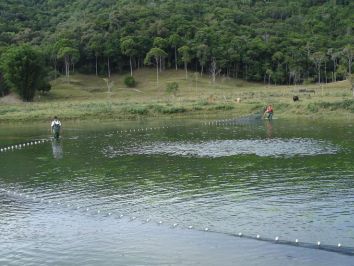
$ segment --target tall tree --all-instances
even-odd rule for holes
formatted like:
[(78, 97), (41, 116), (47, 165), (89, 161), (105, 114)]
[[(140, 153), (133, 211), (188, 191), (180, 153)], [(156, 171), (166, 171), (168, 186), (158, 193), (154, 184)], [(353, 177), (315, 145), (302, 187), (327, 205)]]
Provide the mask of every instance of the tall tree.
[(150, 64), (152, 59), (156, 60), (155, 61), (156, 67), (156, 82), (158, 88), (159, 80), (159, 64), (161, 60), (161, 58), (165, 58), (167, 55), (167, 53), (161, 49), (159, 48), (152, 48), (146, 55), (144, 62), (146, 65)]
[(188, 64), (191, 60), (191, 50), (189, 46), (185, 45), (178, 49), (178, 51), (182, 56), (182, 61), (184, 62), (184, 66), (185, 70), (186, 79), (188, 79), (188, 67), (187, 69)]
[(333, 63), (332, 80), (332, 81), (336, 82), (336, 76), (338, 61), (340, 57), (340, 52), (335, 50), (334, 48), (329, 48), (327, 51), (327, 55), (329, 56)]
[(343, 54), (345, 57), (347, 61), (348, 69), (348, 75), (351, 75), (352, 73), (352, 63), (354, 56), (354, 47), (353, 47), (350, 45), (346, 45), (343, 50)]
[(43, 59), (40, 53), (34, 49), (30, 46), (26, 45), (22, 45), (17, 47), (13, 47), (7, 50), (1, 57), (1, 70), (4, 75), (5, 82), (7, 83), (9, 87), (17, 91), (21, 98), (25, 101), (32, 101), (34, 97), (36, 89), (38, 89), (40, 85), (44, 83), (45, 76), (44, 63)]
[[(167, 40), (163, 39), (165, 38), (159, 37), (155, 37), (153, 43), (153, 47), (158, 48), (162, 49), (160, 50), (165, 50), (167, 48), (168, 44)], [(163, 67), (164, 69), (164, 61), (162, 61), (162, 57), (160, 57), (160, 73), (162, 70)]]
[(196, 53), (196, 57), (198, 58), (201, 68), (201, 74), (202, 76), (204, 72), (204, 68), (207, 62), (209, 54), (209, 49), (207, 45), (205, 44), (201, 44), (196, 47), (197, 52)]
[(112, 35), (106, 34), (105, 37), (104, 47), (104, 51), (103, 53), (104, 55), (107, 59), (107, 75), (109, 79), (111, 76), (111, 58), (115, 53), (118, 48), (115, 43), (114, 35)]
[(129, 56), (130, 71), (130, 75), (133, 76), (133, 69), (132, 62), (132, 58), (138, 54), (136, 47), (137, 46), (133, 37), (127, 36), (129, 37), (125, 37), (121, 38), (121, 44), (120, 44), (122, 52), (124, 55)]
[(80, 57), (79, 56), (79, 49), (75, 48), (73, 44), (70, 40), (66, 39), (61, 39), (56, 43), (57, 57), (59, 59), (60, 59), (64, 60), (65, 74), (67, 81), (70, 81), (70, 65), (73, 64), (74, 60), (72, 59)]
[(181, 38), (178, 34), (174, 33), (175, 34), (170, 35), (169, 39), (169, 43), (172, 48), (174, 49), (175, 69), (178, 70), (178, 65), (177, 52), (177, 48), (180, 44), (181, 42)]
[(103, 46), (104, 42), (104, 38), (102, 34), (101, 33), (93, 32), (87, 44), (89, 52), (90, 51), (94, 55), (95, 59), (95, 75), (98, 76), (98, 59), (103, 53), (104, 48)]
[(314, 52), (310, 57), (311, 61), (315, 64), (318, 75), (318, 83), (321, 83), (321, 66), (322, 64), (325, 59), (325, 54), (322, 52)]

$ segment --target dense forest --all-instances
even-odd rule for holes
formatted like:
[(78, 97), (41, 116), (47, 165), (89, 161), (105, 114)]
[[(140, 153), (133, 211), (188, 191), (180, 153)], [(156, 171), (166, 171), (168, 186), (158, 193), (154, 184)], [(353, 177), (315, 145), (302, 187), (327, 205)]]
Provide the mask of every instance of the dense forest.
[[(354, 55), (354, 0), (225, 0), (221, 1), (203, 0), (16, 0), (1, 0), (0, 5), (0, 55), (5, 54), (9, 47), (24, 45), (29, 45), (41, 52), (53, 79), (57, 74), (68, 75), (74, 71), (109, 76), (113, 73), (127, 72), (134, 76), (134, 70), (145, 65), (154, 65), (161, 71), (167, 68), (181, 68), (214, 78), (220, 75), (275, 84), (291, 84), (305, 82), (328, 82), (344, 79), (352, 70), (352, 62)], [(0, 83), (4, 75), (0, 74)]]

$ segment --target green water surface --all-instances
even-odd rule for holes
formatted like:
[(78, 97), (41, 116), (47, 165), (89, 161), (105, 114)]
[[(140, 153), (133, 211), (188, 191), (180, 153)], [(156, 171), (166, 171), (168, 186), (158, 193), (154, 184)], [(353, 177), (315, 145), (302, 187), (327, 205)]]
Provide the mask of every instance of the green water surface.
[[(255, 240), (240, 240), (227, 238), (229, 234), (259, 235), (269, 238), (277, 236), (282, 239), (336, 245), (354, 247), (354, 123), (329, 123), (314, 121), (231, 121), (210, 125), (208, 121), (177, 120), (173, 121), (145, 121), (105, 123), (63, 123), (64, 129), (60, 142), (52, 141), (0, 153), (0, 185), (3, 190), (15, 191), (16, 195), (1, 194), (0, 230), (5, 241), (0, 244), (1, 261), (7, 265), (42, 264), (70, 265), (73, 257), (77, 264), (96, 265), (138, 265), (172, 264), (177, 265), (233, 265), (247, 261), (252, 265), (291, 265), (319, 263), (326, 266), (335, 263), (350, 265), (347, 256), (330, 254), (293, 247), (280, 247), (270, 243), (260, 243)], [(0, 148), (50, 137), (47, 125), (4, 126), (0, 127)], [(237, 245), (241, 251), (235, 254), (233, 245)]]

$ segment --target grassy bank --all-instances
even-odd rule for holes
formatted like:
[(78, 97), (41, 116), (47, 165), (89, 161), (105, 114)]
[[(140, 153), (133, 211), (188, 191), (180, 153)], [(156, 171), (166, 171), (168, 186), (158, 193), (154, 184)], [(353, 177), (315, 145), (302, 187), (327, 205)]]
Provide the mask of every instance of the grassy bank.
[[(335, 119), (341, 118), (354, 119), (354, 102), (349, 82), (345, 81), (325, 85), (271, 86), (220, 77), (214, 85), (207, 76), (201, 76), (191, 73), (186, 81), (184, 71), (167, 70), (161, 73), (158, 87), (156, 84), (155, 73), (154, 69), (143, 69), (133, 73), (138, 83), (136, 88), (125, 88), (123, 80), (126, 75), (115, 75), (111, 77), (112, 87), (109, 93), (105, 81), (100, 77), (77, 74), (72, 76), (69, 83), (62, 77), (52, 82), (52, 90), (46, 95), (37, 95), (33, 103), (25, 103), (0, 99), (0, 122), (33, 121), (50, 120), (55, 114), (64, 120), (87, 119), (134, 119), (140, 117), (218, 115), (228, 117), (236, 117), (256, 112), (260, 112), (264, 106), (270, 103), (274, 105), (276, 117), (283, 118), (305, 117)], [(176, 96), (166, 93), (166, 86), (167, 82), (177, 82), (179, 86)], [(292, 97), (297, 94), (301, 99), (297, 102), (293, 102)]]

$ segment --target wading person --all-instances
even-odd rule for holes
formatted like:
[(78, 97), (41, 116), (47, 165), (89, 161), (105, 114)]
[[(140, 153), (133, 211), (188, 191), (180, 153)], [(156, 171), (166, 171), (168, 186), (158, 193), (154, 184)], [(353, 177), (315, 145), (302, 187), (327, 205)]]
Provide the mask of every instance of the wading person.
[(268, 105), (265, 111), (263, 116), (268, 119), (271, 120), (272, 120), (273, 113), (273, 109), (272, 105)]
[(61, 122), (59, 120), (57, 116), (55, 116), (54, 119), (51, 124), (51, 131), (53, 135), (54, 139), (58, 140), (60, 135), (61, 126)]

